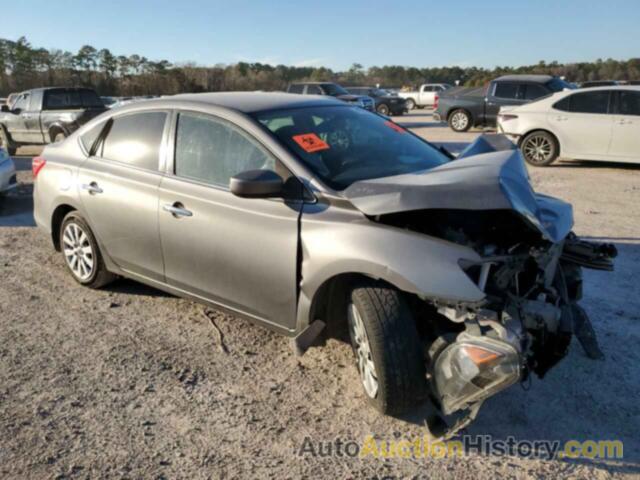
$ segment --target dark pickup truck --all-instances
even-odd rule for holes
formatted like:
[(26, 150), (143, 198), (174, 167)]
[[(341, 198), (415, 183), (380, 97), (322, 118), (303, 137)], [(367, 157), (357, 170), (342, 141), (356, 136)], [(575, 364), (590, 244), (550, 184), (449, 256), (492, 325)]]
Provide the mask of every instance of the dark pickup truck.
[(484, 126), (495, 127), (497, 122), (497, 116), (501, 106), (510, 106), (521, 105), (562, 90), (576, 87), (557, 77), (545, 75), (506, 75), (498, 78), (490, 82), (486, 87), (474, 88), (455, 88), (443, 91), (439, 96), (433, 115), (435, 120), (447, 122), (454, 131), (463, 132), (474, 126)]
[(6, 148), (10, 155), (15, 154), (16, 149), (22, 144), (45, 144), (62, 140), (88, 121), (106, 110), (106, 108), (94, 90), (85, 88), (40, 88), (21, 92), (11, 107), (3, 105), (0, 112), (0, 146)]

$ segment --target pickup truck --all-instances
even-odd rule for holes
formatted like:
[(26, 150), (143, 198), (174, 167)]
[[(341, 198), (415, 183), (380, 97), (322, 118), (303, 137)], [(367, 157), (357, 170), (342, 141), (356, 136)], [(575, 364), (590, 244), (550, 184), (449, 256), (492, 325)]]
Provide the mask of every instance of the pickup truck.
[(418, 108), (431, 107), (435, 105), (437, 96), (438, 94), (453, 87), (451, 85), (443, 83), (430, 83), (421, 85), (417, 91), (411, 91), (405, 92), (401, 91), (397, 94), (406, 100), (406, 109), (411, 110)]
[(21, 92), (12, 105), (1, 105), (0, 110), (0, 147), (4, 147), (13, 156), (20, 145), (45, 144), (62, 140), (88, 121), (106, 110), (104, 105), (94, 90), (85, 88), (40, 88)]
[(463, 132), (475, 126), (488, 127), (496, 127), (498, 112), (502, 106), (515, 106), (524, 104), (562, 90), (575, 88), (575, 86), (557, 77), (545, 75), (506, 75), (491, 81), (486, 87), (466, 88), (456, 88), (445, 91), (440, 94), (433, 114), (434, 120), (447, 122), (452, 130), (459, 132)]

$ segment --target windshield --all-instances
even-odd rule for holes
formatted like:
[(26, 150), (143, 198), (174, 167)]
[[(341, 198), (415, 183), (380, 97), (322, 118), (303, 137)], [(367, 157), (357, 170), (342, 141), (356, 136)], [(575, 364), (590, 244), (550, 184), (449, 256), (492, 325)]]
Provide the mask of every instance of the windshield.
[(547, 83), (547, 87), (551, 89), (553, 92), (557, 92), (562, 91), (566, 89), (576, 89), (576, 86), (559, 78), (554, 78)]
[(357, 181), (423, 171), (446, 163), (450, 160), (434, 147), (408, 131), (382, 117), (359, 108), (347, 106), (326, 106), (264, 112), (255, 113), (254, 117), (270, 131), (318, 177), (327, 185), (336, 190), (342, 190)]
[(343, 95), (347, 95), (350, 93), (342, 87), (338, 85), (334, 84), (322, 84), (322, 86), (321, 86), (324, 91), (326, 95), (334, 96)]

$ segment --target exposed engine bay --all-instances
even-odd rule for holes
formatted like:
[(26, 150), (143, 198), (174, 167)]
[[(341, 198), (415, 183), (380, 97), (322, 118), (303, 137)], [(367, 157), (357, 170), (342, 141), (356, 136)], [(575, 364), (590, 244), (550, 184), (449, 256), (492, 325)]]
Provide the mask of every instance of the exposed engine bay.
[(483, 258), (480, 262), (461, 262), (460, 266), (486, 295), (486, 299), (478, 304), (472, 304), (425, 298), (447, 322), (438, 329), (425, 334), (425, 359), (432, 398), (445, 416), (460, 411), (469, 411), (451, 430), (450, 435), (471, 421), (486, 398), (519, 381), (525, 381), (532, 372), (541, 378), (566, 355), (573, 335), (578, 339), (588, 357), (594, 359), (603, 358), (588, 316), (578, 303), (582, 296), (582, 267), (613, 271), (613, 259), (618, 254), (614, 245), (582, 241), (572, 232), (556, 243), (547, 240), (516, 213), (510, 210), (472, 212), (463, 210), (427, 210), (384, 215), (375, 218), (382, 223), (415, 231), (471, 247)]

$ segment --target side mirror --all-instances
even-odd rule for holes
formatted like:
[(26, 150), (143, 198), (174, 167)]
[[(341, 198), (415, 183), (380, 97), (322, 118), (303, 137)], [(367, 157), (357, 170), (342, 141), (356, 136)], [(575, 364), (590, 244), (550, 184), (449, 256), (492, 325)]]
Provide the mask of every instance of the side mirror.
[(271, 170), (248, 170), (231, 177), (229, 186), (231, 193), (239, 197), (250, 198), (268, 198), (281, 196), (283, 193), (283, 179), (275, 172)]
[(5, 104), (0, 106), (0, 111), (6, 113), (10, 112), (9, 106)]

